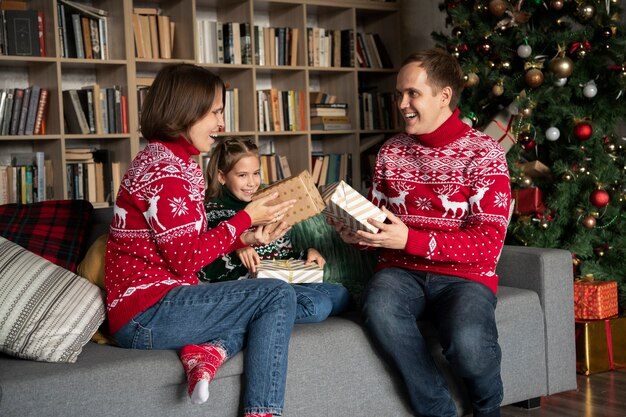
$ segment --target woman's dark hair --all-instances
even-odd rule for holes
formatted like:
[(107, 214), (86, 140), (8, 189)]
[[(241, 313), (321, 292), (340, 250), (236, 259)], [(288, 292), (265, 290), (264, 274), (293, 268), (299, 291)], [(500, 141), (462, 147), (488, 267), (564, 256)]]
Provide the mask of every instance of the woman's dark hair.
[(456, 58), (439, 47), (426, 50), (414, 53), (406, 57), (402, 64), (403, 68), (406, 64), (417, 63), (426, 71), (427, 77), (427, 82), (432, 88), (434, 94), (438, 94), (443, 88), (448, 87), (452, 88), (452, 95), (449, 106), (453, 111), (456, 107), (460, 99), (464, 86), (464, 74)]
[(181, 135), (188, 136), (188, 132), (191, 126), (205, 115), (211, 108), (218, 93), (222, 96), (222, 103), (225, 92), (224, 84), (221, 78), (204, 68), (190, 64), (176, 64), (167, 66), (161, 69), (150, 87), (142, 107), (140, 124), (143, 137), (147, 139), (157, 138), (163, 140), (172, 140)]
[(227, 137), (216, 144), (212, 150), (206, 171), (207, 183), (207, 187), (205, 195), (205, 201), (209, 201), (222, 196), (222, 185), (219, 181), (219, 173), (220, 171), (225, 175), (232, 170), (235, 165), (244, 157), (249, 156), (254, 156), (258, 157), (258, 148), (253, 138), (241, 137)]

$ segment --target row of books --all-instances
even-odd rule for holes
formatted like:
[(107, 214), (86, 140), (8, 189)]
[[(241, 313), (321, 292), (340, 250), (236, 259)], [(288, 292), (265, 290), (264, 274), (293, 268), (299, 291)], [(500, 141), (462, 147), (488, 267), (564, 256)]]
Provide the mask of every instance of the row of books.
[(261, 167), (261, 182), (265, 184), (270, 184), (276, 181), (287, 178), (292, 176), (292, 174), (287, 157), (284, 155), (273, 153), (271, 154), (264, 154), (260, 155)]
[(66, 126), (66, 132), (77, 134), (95, 134), (128, 133), (128, 108), (127, 97), (123, 95), (119, 86), (105, 87), (94, 84), (78, 89), (63, 90), (63, 109)]
[[(288, 65), (295, 66), (297, 62), (298, 38), (299, 29), (287, 27), (261, 27), (257, 25), (252, 26), (248, 23), (230, 22), (222, 22), (205, 19), (198, 19), (196, 25), (198, 44), (198, 59), (200, 63), (217, 64), (271, 65)], [(256, 47), (253, 55), (252, 46), (253, 40)]]
[(135, 46), (136, 57), (149, 59), (156, 58), (168, 59), (172, 58), (172, 52), (174, 43), (175, 23), (169, 16), (162, 14), (160, 9), (155, 7), (143, 7), (139, 8), (135, 8), (132, 17)]
[(82, 148), (66, 148), (65, 154), (66, 164), (66, 175), (68, 195), (67, 199), (83, 199), (91, 202), (94, 207), (105, 207), (115, 200), (121, 179), (121, 172), (120, 163), (111, 160), (111, 154), (109, 150), (104, 149)]
[[(17, 2), (13, 2), (19, 10), (0, 10), (0, 55), (27, 56), (45, 57), (45, 42), (43, 34), (43, 15), (42, 11), (36, 10), (27, 10), (25, 3)], [(24, 3), (23, 7), (19, 6)]]
[(369, 33), (357, 32), (356, 47), (357, 60), (360, 67), (373, 68), (393, 68), (393, 63), (380, 37), (377, 33)]
[(0, 135), (36, 135), (45, 134), (45, 116), (47, 111), (49, 98), (49, 89), (40, 87), (36, 84), (26, 88), (9, 88), (0, 90)]
[(308, 65), (318, 67), (354, 67), (354, 56), (352, 52), (354, 44), (353, 37), (353, 29), (335, 30), (327, 29), (316, 27), (307, 27), (307, 51)]
[(239, 88), (228, 88), (225, 92), (224, 119), (225, 124), (224, 129), (227, 132), (239, 132)]
[(263, 90), (257, 90), (257, 101), (259, 118), (258, 123), (259, 127), (258, 131), (278, 131), (276, 132), (306, 130), (305, 109), (305, 92), (290, 90), (280, 91), (274, 88)]
[(108, 27), (107, 19), (108, 11), (94, 7), (87, 4), (68, 0), (60, 0), (57, 4), (58, 12), (58, 31), (60, 39), (61, 56), (67, 58), (92, 59), (97, 59), (104, 60), (109, 58)]
[(329, 184), (342, 180), (349, 184), (352, 184), (352, 155), (349, 153), (332, 153), (322, 155), (318, 154), (312, 156), (312, 170), (311, 174), (313, 180), (318, 187), (322, 187)]
[(361, 124), (360, 128), (364, 130), (397, 130), (401, 128), (402, 124), (399, 112), (397, 106), (397, 101), (394, 93), (362, 92), (358, 96), (359, 104), (359, 111), (361, 115)]
[(52, 162), (49, 160), (45, 160), (44, 152), (27, 152), (11, 154), (11, 165), (0, 166), (0, 204), (18, 203), (25, 204), (42, 201), (53, 197), (52, 176)]

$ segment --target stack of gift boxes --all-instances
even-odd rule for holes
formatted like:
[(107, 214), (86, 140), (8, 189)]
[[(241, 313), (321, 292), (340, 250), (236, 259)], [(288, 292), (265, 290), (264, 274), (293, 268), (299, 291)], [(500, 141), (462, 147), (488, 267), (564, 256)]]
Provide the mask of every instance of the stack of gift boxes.
[(626, 317), (618, 315), (618, 306), (617, 283), (613, 281), (596, 281), (591, 277), (577, 279), (574, 284), (575, 320), (576, 354), (576, 364), (577, 372), (586, 375), (626, 367)]
[[(275, 204), (294, 199), (297, 201), (283, 219), (288, 225), (292, 226), (320, 213), (349, 225), (353, 231), (360, 230), (375, 233), (379, 230), (367, 222), (367, 218), (373, 218), (381, 222), (385, 222), (386, 216), (381, 210), (343, 181), (328, 186), (321, 196), (309, 172), (305, 170), (299, 174), (274, 183), (270, 186), (259, 191), (254, 195), (253, 200), (277, 191), (279, 195), (275, 200)], [(323, 270), (316, 265), (304, 265), (304, 261), (291, 259), (289, 260), (263, 260), (257, 270), (256, 276), (260, 278), (276, 278), (292, 283), (323, 282)]]

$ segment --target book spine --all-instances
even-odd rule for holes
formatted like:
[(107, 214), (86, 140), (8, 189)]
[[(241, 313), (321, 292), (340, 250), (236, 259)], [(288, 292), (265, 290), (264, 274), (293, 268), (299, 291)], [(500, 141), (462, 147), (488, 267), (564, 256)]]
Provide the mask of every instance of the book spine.
[(44, 27), (44, 20), (43, 12), (41, 11), (37, 11), (38, 36), (39, 44), (39, 49), (40, 53), (39, 56), (44, 57), (46, 56), (45, 48)]
[(28, 109), (27, 116), (24, 133), (26, 135), (32, 135), (34, 131), (34, 128), (37, 111), (39, 104), (39, 102), (41, 87), (33, 84), (31, 92)]
[(17, 134), (20, 135), (24, 135), (27, 118), (29, 103), (32, 87), (29, 87), (24, 90), (24, 95), (22, 105), (20, 112), (20, 119)]
[(19, 121), (21, 114), (21, 108), (23, 104), (24, 93), (24, 89), (16, 88), (14, 94), (14, 99), (13, 108), (11, 114), (11, 122), (9, 131), (9, 135), (17, 135), (19, 126)]
[(72, 23), (76, 52), (76, 58), (83, 59), (85, 58), (85, 51), (84, 47), (82, 30), (81, 26), (80, 15), (76, 14), (71, 14)]
[(37, 135), (42, 134), (42, 125), (47, 111), (48, 105), (49, 89), (45, 88), (42, 88), (40, 93), (39, 104), (37, 110), (34, 127), (33, 134)]

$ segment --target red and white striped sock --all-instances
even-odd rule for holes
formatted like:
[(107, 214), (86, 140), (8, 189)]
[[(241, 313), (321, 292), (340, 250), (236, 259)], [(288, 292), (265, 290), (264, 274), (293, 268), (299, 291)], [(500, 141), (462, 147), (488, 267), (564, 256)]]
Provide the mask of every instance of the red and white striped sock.
[(224, 362), (226, 358), (226, 351), (219, 346), (206, 344), (200, 345), (186, 345), (181, 349), (180, 356), (182, 362), (187, 376), (188, 386), (188, 393), (191, 399), (194, 404), (201, 404), (207, 401), (209, 396), (209, 383), (214, 377), (218, 369)]

